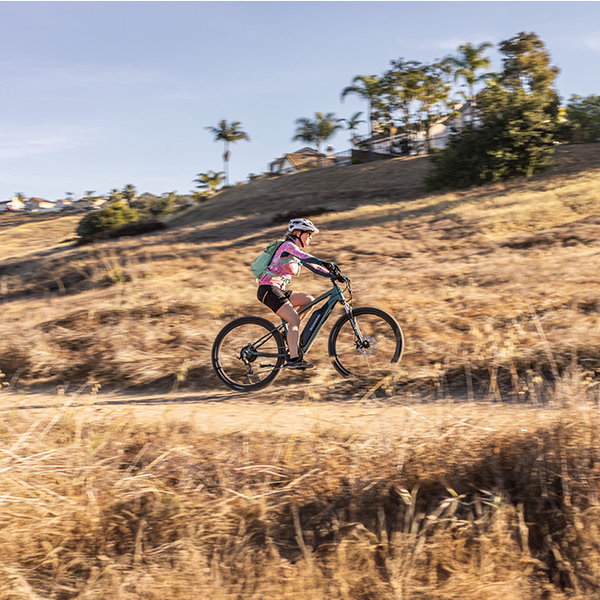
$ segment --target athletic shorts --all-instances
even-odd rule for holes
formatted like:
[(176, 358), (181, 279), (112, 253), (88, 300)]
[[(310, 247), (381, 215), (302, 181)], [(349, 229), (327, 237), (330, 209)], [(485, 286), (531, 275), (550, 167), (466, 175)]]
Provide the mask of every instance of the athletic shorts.
[(289, 301), (292, 291), (290, 290), (284, 290), (272, 285), (259, 285), (257, 292), (257, 299), (264, 304), (275, 313)]

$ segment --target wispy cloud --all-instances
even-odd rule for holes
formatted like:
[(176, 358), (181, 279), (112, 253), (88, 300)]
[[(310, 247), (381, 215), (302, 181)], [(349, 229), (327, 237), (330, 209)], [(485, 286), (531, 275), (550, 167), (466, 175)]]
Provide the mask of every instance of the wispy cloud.
[(174, 79), (171, 73), (158, 70), (132, 66), (101, 66), (93, 64), (66, 66), (44, 66), (27, 61), (17, 62), (0, 59), (0, 74), (17, 88), (25, 86), (32, 86), (39, 90), (41, 86), (53, 89), (68, 89), (72, 93), (79, 89), (84, 88), (90, 90), (94, 88), (111, 89), (126, 87), (132, 88), (145, 85), (165, 85), (172, 84)]
[(9, 159), (22, 158), (36, 155), (53, 153), (76, 149), (94, 143), (100, 139), (100, 132), (88, 127), (64, 126), (53, 126), (33, 127), (0, 127), (0, 159)]
[(454, 38), (443, 39), (438, 41), (435, 45), (438, 48), (442, 50), (454, 51), (462, 44), (466, 43), (464, 39)]
[(600, 35), (595, 35), (597, 36), (590, 36), (586, 38), (584, 38), (584, 46), (595, 51), (600, 51)]

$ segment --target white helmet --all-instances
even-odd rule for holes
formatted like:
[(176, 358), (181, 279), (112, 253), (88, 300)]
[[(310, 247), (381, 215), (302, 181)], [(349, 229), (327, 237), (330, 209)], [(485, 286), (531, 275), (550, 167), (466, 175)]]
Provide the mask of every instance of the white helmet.
[(304, 218), (291, 219), (288, 225), (288, 233), (298, 230), (304, 231), (312, 233), (318, 233), (319, 231), (317, 227), (309, 220)]

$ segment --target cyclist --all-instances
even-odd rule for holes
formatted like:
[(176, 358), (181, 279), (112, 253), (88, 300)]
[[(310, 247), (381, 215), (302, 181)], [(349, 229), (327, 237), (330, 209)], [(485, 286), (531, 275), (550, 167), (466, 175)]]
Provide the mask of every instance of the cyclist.
[[(301, 318), (296, 311), (314, 300), (313, 296), (300, 292), (285, 289), (286, 285), (290, 283), (291, 277), (299, 275), (301, 269), (301, 265), (298, 259), (312, 259), (314, 269), (328, 274), (329, 270), (325, 266), (331, 264), (315, 257), (302, 250), (310, 245), (312, 235), (320, 231), (309, 219), (299, 218), (290, 220), (285, 241), (278, 249), (273, 257), (268, 269), (260, 278), (257, 293), (258, 300), (263, 303), (288, 324), (287, 338), (289, 351), (289, 359), (286, 365), (287, 369), (309, 369), (315, 366), (300, 357), (298, 348), (299, 328)], [(284, 252), (288, 253), (292, 257), (281, 258)]]

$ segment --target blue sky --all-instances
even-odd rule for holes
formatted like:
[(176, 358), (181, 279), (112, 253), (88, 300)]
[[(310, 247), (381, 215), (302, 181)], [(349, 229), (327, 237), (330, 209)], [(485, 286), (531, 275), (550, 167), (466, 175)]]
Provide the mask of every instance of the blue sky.
[[(556, 84), (564, 104), (572, 94), (600, 94), (600, 2), (272, 2), (0, 2), (0, 78), (3, 90), (0, 100), (0, 200), (19, 192), (55, 200), (70, 192), (82, 196), (87, 190), (103, 194), (131, 183), (140, 191), (189, 193), (199, 172), (222, 169), (222, 147), (205, 128), (223, 119), (240, 121), (252, 141), (240, 141), (231, 148), (230, 181), (245, 181), (249, 173), (261, 173), (274, 158), (303, 146), (293, 140), (296, 118), (311, 117), (318, 111), (348, 117), (367, 106), (359, 99), (348, 96), (342, 103), (339, 92), (357, 75), (380, 75), (398, 58), (429, 62), (455, 52), (460, 43), (491, 41), (494, 46), (522, 31), (534, 32), (542, 39), (561, 72)], [(331, 142), (337, 152), (350, 148), (348, 132), (339, 133)], [(495, 48), (489, 52), (493, 70), (500, 70), (500, 58)]]

